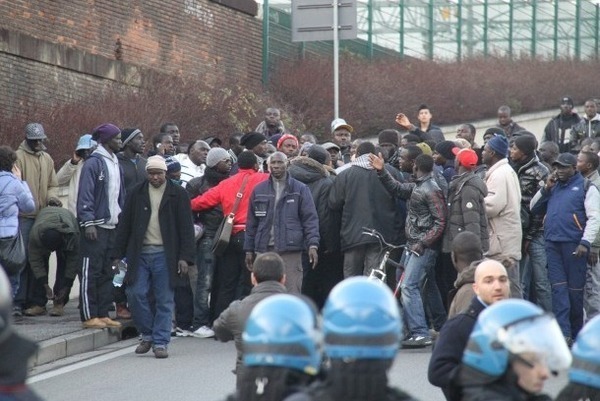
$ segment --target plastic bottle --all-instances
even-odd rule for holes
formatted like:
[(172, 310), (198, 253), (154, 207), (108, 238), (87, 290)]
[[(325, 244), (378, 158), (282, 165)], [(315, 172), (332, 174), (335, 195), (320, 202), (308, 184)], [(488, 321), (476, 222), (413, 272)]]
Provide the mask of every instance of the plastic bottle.
[(126, 259), (124, 257), (117, 265), (117, 271), (113, 278), (113, 285), (116, 287), (121, 287), (123, 284), (124, 279), (127, 272), (127, 267), (128, 267)]

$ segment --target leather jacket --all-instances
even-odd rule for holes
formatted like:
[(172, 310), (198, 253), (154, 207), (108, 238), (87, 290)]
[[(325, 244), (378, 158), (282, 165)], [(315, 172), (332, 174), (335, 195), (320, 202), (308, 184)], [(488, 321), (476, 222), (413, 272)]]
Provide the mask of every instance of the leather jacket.
[(391, 176), (388, 171), (384, 169), (377, 173), (381, 181), (386, 189), (394, 196), (408, 200), (408, 214), (406, 222), (407, 245), (411, 245), (421, 242), (426, 248), (433, 248), (442, 237), (446, 223), (447, 210), (444, 198), (444, 194), (432, 176), (432, 174), (428, 174), (417, 179), (415, 183), (401, 183), (397, 181)]
[(523, 227), (523, 240), (530, 240), (539, 235), (543, 234), (543, 215), (532, 215), (530, 212), (530, 203), (533, 197), (545, 183), (547, 178), (550, 173), (547, 167), (541, 163), (535, 154), (530, 160), (521, 165), (513, 165), (518, 177), (521, 190), (521, 200), (522, 212), (526, 212), (529, 217), (529, 224)]

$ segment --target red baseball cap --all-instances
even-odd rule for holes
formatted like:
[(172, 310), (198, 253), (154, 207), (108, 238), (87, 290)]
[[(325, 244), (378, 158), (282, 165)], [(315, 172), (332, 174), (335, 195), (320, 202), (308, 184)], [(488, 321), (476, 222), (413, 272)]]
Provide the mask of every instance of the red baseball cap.
[(474, 169), (476, 166), (478, 161), (478, 157), (475, 151), (469, 148), (461, 149), (456, 147), (451, 150), (456, 155), (456, 159), (460, 165), (468, 169)]

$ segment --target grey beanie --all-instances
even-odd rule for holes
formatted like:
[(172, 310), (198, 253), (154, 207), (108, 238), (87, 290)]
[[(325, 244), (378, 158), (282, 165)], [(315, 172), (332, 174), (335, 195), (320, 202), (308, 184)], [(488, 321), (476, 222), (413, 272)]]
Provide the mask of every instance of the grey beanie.
[(225, 159), (231, 158), (230, 154), (225, 149), (218, 147), (214, 148), (211, 148), (208, 153), (206, 159), (206, 165), (211, 168), (215, 166), (221, 161)]

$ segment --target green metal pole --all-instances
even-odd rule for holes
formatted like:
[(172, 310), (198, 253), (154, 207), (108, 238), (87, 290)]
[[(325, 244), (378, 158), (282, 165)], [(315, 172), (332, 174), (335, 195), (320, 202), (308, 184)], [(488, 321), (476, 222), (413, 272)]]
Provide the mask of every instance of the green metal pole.
[(537, 15), (537, 0), (532, 0), (531, 4), (532, 8), (532, 16), (531, 37), (531, 57), (535, 58), (536, 56), (536, 31), (537, 25), (536, 27)]
[(368, 33), (367, 52), (367, 56), (369, 60), (373, 60), (373, 0), (368, 0), (367, 6), (368, 16)]
[(513, 27), (514, 21), (514, 2), (515, 1), (511, 0), (509, 2), (509, 32), (508, 43), (509, 47), (508, 52), (509, 58), (512, 59), (513, 57), (513, 43), (514, 25)]
[(558, 20), (559, 6), (559, 2), (555, 0), (554, 5), (554, 33), (553, 31), (554, 37), (554, 42), (553, 57), (555, 61), (557, 60), (558, 56)]
[(433, 23), (434, 19), (433, 17), (434, 13), (434, 7), (433, 0), (430, 0), (428, 4), (428, 32), (427, 55), (430, 60), (433, 60), (434, 46), (433, 41), (434, 33), (433, 29), (434, 29)]
[(600, 22), (600, 4), (596, 4), (595, 11), (596, 9), (595, 27), (595, 31), (594, 35), (595, 41), (595, 59), (598, 60), (599, 58), (599, 50)]
[(262, 48), (262, 81), (263, 85), (268, 84), (269, 78), (269, 27), (270, 22), (269, 19), (269, 0), (263, 0), (263, 15)]
[(576, 0), (575, 31), (575, 56), (576, 60), (580, 60), (581, 54), (581, 30), (580, 26), (581, 24), (580, 19), (581, 21), (581, 0)]
[(488, 41), (488, 33), (489, 29), (488, 20), (488, 0), (484, 0), (483, 7), (484, 5), (483, 18), (484, 23), (483, 28), (483, 36), (484, 56), (487, 58), (489, 54)]
[(402, 58), (404, 57), (404, 26), (405, 4), (405, 0), (400, 0), (399, 9), (399, 16), (400, 22), (399, 31), (400, 29), (399, 36), (399, 52)]
[(458, 8), (457, 17), (458, 22), (457, 27), (457, 34), (456, 38), (457, 44), (457, 61), (461, 62), (462, 58), (462, 25), (463, 21), (462, 14), (462, 0), (459, 0), (457, 4)]

